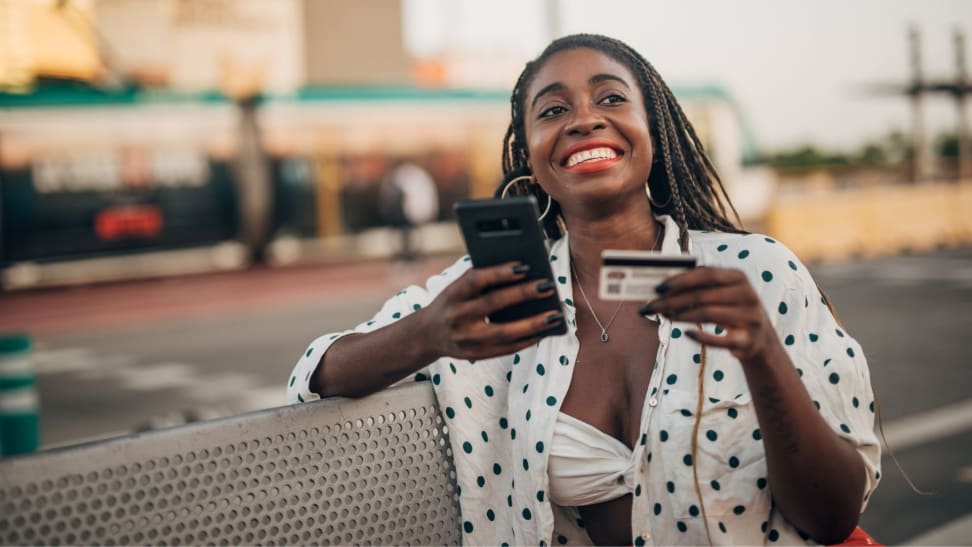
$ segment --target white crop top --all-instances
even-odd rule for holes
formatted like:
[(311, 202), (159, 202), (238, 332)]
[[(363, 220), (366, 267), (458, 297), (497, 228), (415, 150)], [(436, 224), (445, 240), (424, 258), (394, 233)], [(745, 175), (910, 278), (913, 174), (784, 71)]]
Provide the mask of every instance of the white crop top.
[(548, 464), (549, 488), (551, 501), (561, 506), (584, 506), (609, 501), (631, 493), (634, 487), (634, 453), (624, 443), (581, 420), (560, 412), (555, 423)]

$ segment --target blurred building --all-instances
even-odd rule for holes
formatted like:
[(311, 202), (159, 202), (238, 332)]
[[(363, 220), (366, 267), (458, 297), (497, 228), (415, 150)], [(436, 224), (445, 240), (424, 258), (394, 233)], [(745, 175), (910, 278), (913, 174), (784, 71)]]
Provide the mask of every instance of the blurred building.
[(94, 15), (93, 0), (80, 0), (73, 3), (71, 10), (63, 11), (57, 10), (53, 2), (2, 0), (0, 4), (0, 89), (24, 89), (31, 85), (37, 75), (89, 80), (97, 78), (101, 65), (90, 22)]
[[(0, 34), (0, 72), (6, 93), (0, 93), (0, 279), (7, 287), (244, 267), (258, 244), (271, 264), (390, 255), (395, 251), (377, 212), (377, 187), (392, 162), (406, 157), (430, 171), (439, 187), (440, 221), (417, 236), (421, 252), (458, 251), (462, 245), (451, 219), (451, 204), (464, 197), (490, 195), (500, 177), (501, 140), (509, 120), (509, 88), (524, 63), (513, 54), (448, 51), (435, 59), (412, 59), (404, 49), (400, 2), (338, 2), (334, 0), (0, 0), (0, 28), (18, 31)], [(745, 217), (759, 217), (768, 202), (772, 183), (758, 165), (759, 153), (730, 95), (717, 86), (676, 89)], [(247, 183), (241, 181), (238, 158), (243, 150), (261, 167)], [(260, 186), (257, 201), (247, 191)], [(257, 108), (243, 107), (253, 97)]]

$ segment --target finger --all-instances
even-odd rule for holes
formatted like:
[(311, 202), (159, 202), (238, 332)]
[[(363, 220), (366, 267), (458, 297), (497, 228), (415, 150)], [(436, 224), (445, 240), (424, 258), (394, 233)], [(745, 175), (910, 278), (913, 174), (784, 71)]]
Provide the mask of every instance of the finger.
[(468, 299), (477, 296), (489, 287), (514, 282), (524, 278), (529, 270), (529, 266), (519, 262), (508, 262), (499, 265), (479, 268), (473, 268), (464, 273), (453, 285), (458, 297), (462, 299)]
[(505, 323), (480, 323), (467, 332), (459, 345), (482, 356), (487, 354), (491, 357), (507, 354), (527, 346), (541, 339), (540, 333), (562, 322), (564, 318), (560, 312), (545, 312), (531, 317)]
[(712, 305), (673, 312), (659, 312), (675, 321), (694, 323), (710, 323), (729, 328), (742, 329), (749, 329), (758, 323), (754, 315), (746, 310), (736, 307)]
[(666, 294), (650, 302), (639, 311), (643, 314), (649, 314), (657, 312), (664, 313), (675, 311), (682, 311), (706, 305), (739, 306), (750, 306), (758, 303), (758, 299), (752, 290), (742, 285), (729, 285), (705, 288), (699, 288), (670, 295)]
[(512, 305), (549, 296), (554, 293), (554, 283), (549, 280), (530, 280), (530, 281), (518, 283), (514, 285), (488, 291), (479, 297), (466, 303), (465, 307), (471, 315), (485, 316)]
[(694, 329), (685, 332), (686, 336), (690, 337), (698, 342), (709, 346), (723, 348), (735, 351), (742, 351), (748, 348), (751, 344), (751, 337), (746, 331), (740, 330), (731, 330), (727, 331), (722, 335), (717, 335)]
[(656, 292), (661, 295), (671, 295), (701, 287), (709, 287), (736, 284), (746, 282), (746, 277), (739, 269), (708, 267), (704, 266), (685, 271), (668, 278), (656, 287)]
[(511, 354), (538, 343), (543, 337), (535, 336), (537, 337), (530, 337), (518, 340), (512, 343), (503, 345), (496, 345), (478, 346), (475, 350), (457, 355), (459, 358), (476, 360), (493, 358)]

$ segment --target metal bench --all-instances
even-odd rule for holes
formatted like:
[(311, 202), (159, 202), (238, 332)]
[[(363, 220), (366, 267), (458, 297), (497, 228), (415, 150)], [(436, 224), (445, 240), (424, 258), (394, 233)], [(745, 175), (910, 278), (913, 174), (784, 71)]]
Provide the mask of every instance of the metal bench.
[(419, 382), (392, 388), (360, 400), (336, 399), (268, 410), (8, 459), (0, 461), (0, 544), (97, 545), (158, 544), (460, 544), (458, 495), (446, 428), (429, 383)]

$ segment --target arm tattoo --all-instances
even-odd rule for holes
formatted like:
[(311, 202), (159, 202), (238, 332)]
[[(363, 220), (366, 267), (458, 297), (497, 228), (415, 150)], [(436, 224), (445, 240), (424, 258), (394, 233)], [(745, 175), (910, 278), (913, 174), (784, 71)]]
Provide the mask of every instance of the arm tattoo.
[(784, 402), (783, 398), (777, 390), (771, 387), (763, 387), (759, 392), (765, 408), (767, 412), (765, 419), (766, 424), (781, 440), (785, 453), (792, 454), (799, 452), (799, 448)]

